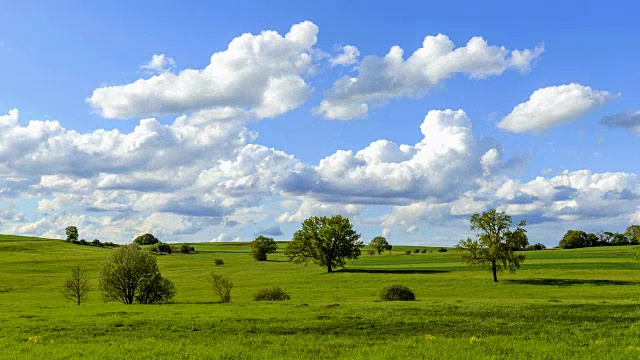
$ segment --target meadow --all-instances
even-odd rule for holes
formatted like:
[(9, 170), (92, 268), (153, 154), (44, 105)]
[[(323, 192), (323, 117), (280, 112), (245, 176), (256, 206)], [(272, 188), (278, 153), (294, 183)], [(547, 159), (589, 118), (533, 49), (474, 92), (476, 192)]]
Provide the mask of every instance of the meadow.
[[(63, 241), (0, 235), (0, 358), (5, 359), (126, 359), (522, 359), (640, 359), (640, 261), (635, 261), (635, 247), (628, 246), (557, 250), (529, 251), (520, 272), (499, 274), (499, 282), (494, 284), (488, 271), (463, 265), (456, 250), (441, 253), (432, 247), (428, 253), (405, 255), (404, 250), (424, 247), (394, 246), (393, 251), (371, 256), (364, 251), (359, 260), (349, 261), (345, 269), (331, 273), (316, 265), (296, 265), (284, 261), (283, 246), (265, 262), (256, 262), (250, 256), (248, 243), (194, 243), (196, 253), (157, 256), (162, 275), (174, 282), (177, 290), (173, 303), (158, 305), (127, 305), (102, 301), (98, 287), (98, 271), (112, 249), (75, 245)], [(79, 306), (65, 300), (60, 291), (64, 280), (76, 265), (90, 270), (92, 291), (87, 301)], [(382, 286), (396, 283), (406, 285), (415, 292), (417, 300), (410, 302), (382, 302), (377, 299)], [(234, 284), (231, 303), (222, 304), (214, 294), (208, 279), (212, 271), (230, 276)], [(291, 300), (282, 302), (255, 302), (252, 295), (259, 289), (276, 285), (283, 287), (291, 296)], [(215, 267), (214, 258), (224, 259), (224, 266)]]

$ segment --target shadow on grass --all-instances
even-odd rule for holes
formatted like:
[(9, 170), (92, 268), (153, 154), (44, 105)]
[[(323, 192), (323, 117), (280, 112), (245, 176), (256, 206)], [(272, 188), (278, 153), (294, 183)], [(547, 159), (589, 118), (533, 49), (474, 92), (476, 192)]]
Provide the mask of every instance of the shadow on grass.
[(636, 281), (610, 280), (592, 280), (570, 279), (520, 279), (516, 280), (502, 280), (506, 283), (528, 285), (556, 286), (586, 285), (596, 285), (600, 286), (605, 285), (613, 285), (617, 286), (626, 285), (639, 285), (640, 282)]
[(448, 270), (441, 270), (419, 269), (359, 269), (348, 268), (335, 271), (337, 273), (343, 272), (344, 273), (359, 273), (382, 274), (427, 274), (448, 273)]

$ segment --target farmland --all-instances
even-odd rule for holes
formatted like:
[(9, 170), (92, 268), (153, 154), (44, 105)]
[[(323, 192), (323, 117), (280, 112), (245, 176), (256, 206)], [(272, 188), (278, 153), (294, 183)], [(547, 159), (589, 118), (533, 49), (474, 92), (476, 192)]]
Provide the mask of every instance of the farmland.
[[(345, 269), (329, 273), (322, 266), (290, 264), (283, 256), (283, 244), (265, 263), (251, 260), (248, 243), (193, 243), (196, 253), (158, 256), (158, 263), (163, 275), (175, 283), (177, 294), (172, 303), (159, 305), (127, 305), (102, 301), (98, 287), (98, 271), (112, 249), (74, 245), (63, 241), (0, 235), (0, 358), (23, 358), (62, 359), (66, 358), (135, 359), (162, 358), (189, 359), (267, 359), (292, 358), (325, 359), (499, 359), (506, 358), (557, 359), (638, 359), (640, 355), (640, 262), (635, 260), (635, 247), (626, 246), (560, 250), (529, 251), (520, 272), (499, 274), (500, 282), (494, 284), (488, 271), (464, 266), (455, 250), (440, 253), (435, 247), (424, 253), (407, 255), (403, 252), (417, 247), (394, 246), (393, 251), (371, 256), (365, 253), (357, 260), (348, 261)], [(79, 307), (65, 300), (60, 291), (65, 278), (76, 265), (90, 270), (92, 291), (87, 301)], [(378, 292), (383, 286), (396, 283), (408, 286), (415, 292), (417, 300), (410, 302), (383, 302), (378, 300)], [(229, 276), (234, 284), (231, 302), (223, 305), (213, 293), (209, 280), (211, 271)], [(252, 295), (259, 289), (276, 285), (286, 289), (292, 300), (282, 302), (255, 302)], [(224, 265), (215, 267), (214, 258), (224, 259)]]

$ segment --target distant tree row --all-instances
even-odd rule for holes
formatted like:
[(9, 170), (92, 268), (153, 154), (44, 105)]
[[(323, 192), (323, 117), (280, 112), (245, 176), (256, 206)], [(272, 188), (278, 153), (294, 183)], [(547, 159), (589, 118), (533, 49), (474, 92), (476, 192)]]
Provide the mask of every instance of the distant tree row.
[(66, 231), (66, 241), (74, 244), (87, 246), (104, 247), (115, 247), (119, 245), (110, 242), (102, 242), (97, 239), (91, 241), (87, 241), (83, 239), (78, 240), (79, 235), (78, 230), (76, 226), (69, 226), (65, 229)]
[(567, 249), (588, 247), (607, 246), (636, 245), (640, 244), (640, 225), (630, 225), (624, 233), (612, 232), (607, 232), (601, 231), (597, 233), (587, 233), (581, 230), (568, 230), (559, 243), (559, 247), (563, 249)]

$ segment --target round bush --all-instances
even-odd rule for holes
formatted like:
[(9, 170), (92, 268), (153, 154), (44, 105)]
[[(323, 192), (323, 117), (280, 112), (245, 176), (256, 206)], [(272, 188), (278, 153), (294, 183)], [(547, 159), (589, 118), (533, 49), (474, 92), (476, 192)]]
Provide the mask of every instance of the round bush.
[(221, 259), (218, 258), (214, 259), (214, 263), (217, 267), (218, 266), (224, 265), (224, 261)]
[(441, 247), (443, 248), (438, 249), (438, 252), (446, 252), (448, 251), (447, 248)]
[(279, 301), (290, 300), (290, 295), (283, 289), (277, 286), (270, 288), (264, 288), (259, 290), (254, 296), (254, 301)]
[(406, 255), (410, 255), (411, 254), (411, 250), (406, 250), (405, 253)]
[(427, 249), (421, 249), (421, 251), (420, 252), (424, 254), (425, 253), (427, 252)]
[(367, 250), (367, 253), (370, 255), (374, 255), (375, 253), (375, 251), (373, 250)]
[(413, 250), (413, 253), (417, 253), (415, 254), (420, 253), (420, 249), (417, 249), (417, 248)]
[(389, 285), (385, 287), (381, 290), (380, 295), (381, 300), (386, 301), (411, 301), (415, 300), (415, 296), (413, 292), (407, 287), (403, 285), (395, 284), (393, 285)]

